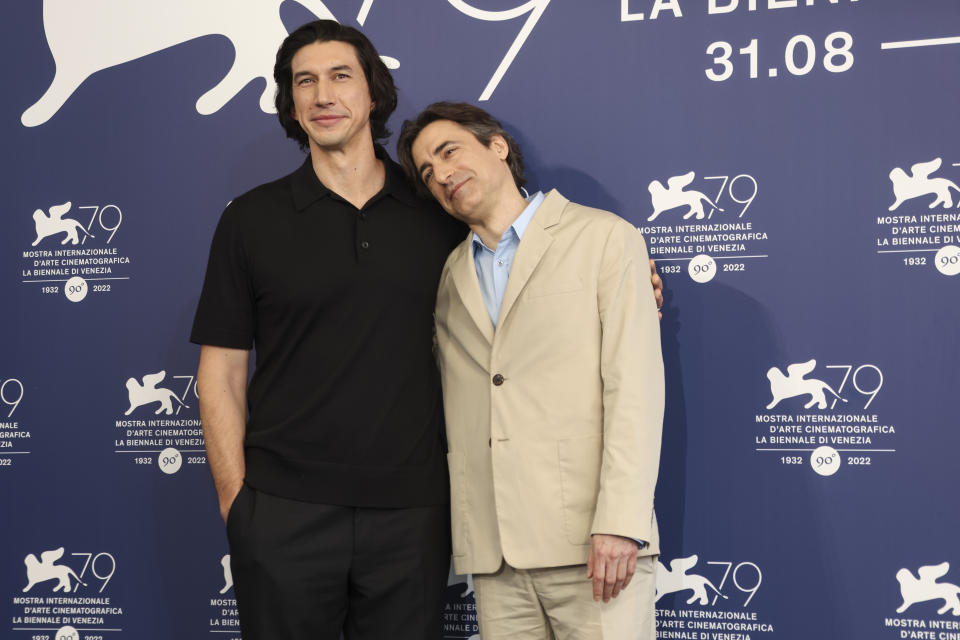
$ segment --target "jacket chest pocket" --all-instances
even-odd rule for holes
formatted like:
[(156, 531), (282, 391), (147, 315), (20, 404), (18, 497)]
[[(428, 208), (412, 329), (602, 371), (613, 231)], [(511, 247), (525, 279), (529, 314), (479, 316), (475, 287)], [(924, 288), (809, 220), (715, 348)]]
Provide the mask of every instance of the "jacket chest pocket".
[(546, 278), (541, 282), (532, 282), (528, 285), (526, 297), (529, 299), (533, 299), (579, 292), (584, 288), (580, 277), (574, 274), (559, 276), (553, 276)]

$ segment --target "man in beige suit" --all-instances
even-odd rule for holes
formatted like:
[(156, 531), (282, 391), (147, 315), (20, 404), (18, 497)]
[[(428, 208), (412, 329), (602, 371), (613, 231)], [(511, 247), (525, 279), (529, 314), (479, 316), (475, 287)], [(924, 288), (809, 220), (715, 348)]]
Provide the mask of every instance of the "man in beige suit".
[(664, 387), (656, 304), (649, 279), (647, 250), (638, 229), (615, 215), (571, 203), (556, 191), (524, 198), (520, 191), (524, 182), (521, 150), (495, 119), (473, 105), (437, 102), (403, 127), (398, 144), (401, 163), (413, 182), (434, 196), (450, 214), (468, 224), (473, 233), (449, 256), (441, 276), (436, 307), (436, 328), (448, 434), (454, 564), (458, 573), (473, 573), (481, 633), (483, 639), (603, 639), (654, 638), (655, 563), (659, 548), (653, 501), (659, 463)]

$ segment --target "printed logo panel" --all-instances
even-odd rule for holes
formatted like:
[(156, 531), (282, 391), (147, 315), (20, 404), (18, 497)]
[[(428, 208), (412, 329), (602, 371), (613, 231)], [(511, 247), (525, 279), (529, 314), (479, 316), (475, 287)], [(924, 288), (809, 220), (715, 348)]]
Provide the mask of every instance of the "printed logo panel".
[[(23, 112), (20, 123), (27, 128), (42, 125), (52, 118), (86, 80), (95, 73), (151, 55), (203, 36), (222, 35), (229, 39), (235, 51), (234, 63), (219, 81), (196, 100), (196, 111), (202, 115), (210, 115), (220, 110), (252, 81), (261, 80), (266, 84), (259, 98), (259, 107), (263, 113), (275, 113), (274, 98), (276, 91), (273, 70), (277, 48), (288, 34), (280, 18), (280, 0), (243, 3), (241, 8), (231, 0), (168, 0), (163, 11), (151, 13), (149, 20), (144, 20), (142, 5), (121, 0), (104, 0), (95, 4), (47, 1), (43, 12), (45, 36), (56, 65), (55, 75), (43, 95)], [(550, 0), (532, 0), (507, 10), (493, 11), (474, 7), (463, 0), (447, 0), (457, 11), (473, 19), (488, 22), (509, 21), (526, 17), (516, 36), (481, 93), (479, 100), (484, 101), (490, 98), (549, 4)], [(296, 0), (319, 19), (337, 19), (321, 0)], [(374, 0), (364, 0), (355, 18), (361, 28), (374, 4)], [(398, 69), (401, 63), (393, 57), (380, 55), (389, 69)], [(81, 40), (75, 36), (79, 31), (86, 35)]]
[(132, 258), (120, 249), (114, 241), (124, 219), (123, 210), (116, 204), (88, 204), (75, 206), (71, 200), (63, 203), (36, 209), (33, 213), (35, 236), (28, 249), (23, 250), (21, 256), (21, 283), (36, 285), (41, 293), (47, 295), (63, 295), (69, 302), (80, 303), (91, 294), (101, 295), (109, 293), (122, 282), (130, 280)]
[(746, 271), (751, 261), (768, 257), (766, 246), (769, 239), (765, 223), (754, 221), (756, 210), (751, 208), (759, 189), (757, 179), (743, 172), (737, 175), (708, 175), (697, 181), (695, 170), (667, 178), (665, 186), (658, 178), (649, 182), (652, 212), (646, 216), (646, 224), (638, 227), (646, 240), (651, 257), (657, 261), (660, 272), (666, 274), (686, 272), (695, 283), (708, 283), (721, 273), (731, 276)]
[(928, 161), (917, 162), (910, 167), (909, 173), (900, 167), (893, 168), (889, 174), (893, 200), (888, 213), (877, 216), (877, 253), (895, 256), (908, 268), (934, 268), (946, 277), (960, 275), (960, 187), (955, 180), (960, 180), (960, 161), (945, 167), (941, 156)]
[(23, 563), (25, 568), (24, 586), (12, 599), (12, 611), (11, 630), (19, 637), (41, 640), (87, 640), (113, 632), (123, 632), (124, 621), (123, 595), (116, 596), (109, 586), (118, 569), (117, 559), (113, 554), (105, 551), (67, 552), (65, 546), (25, 555)]
[(759, 638), (772, 637), (775, 630), (774, 626), (752, 602), (763, 584), (763, 572), (756, 563), (745, 561), (713, 560), (700, 563), (697, 553), (687, 557), (670, 559), (668, 569), (662, 557), (658, 561), (656, 571), (656, 618), (657, 638), (691, 640), (722, 638)]
[(206, 459), (202, 428), (197, 409), (198, 398), (195, 375), (173, 375), (168, 378), (165, 369), (128, 378), (125, 383), (126, 393), (126, 409), (114, 421), (114, 453), (131, 455), (135, 465), (150, 466), (155, 465), (166, 475), (176, 474), (184, 464), (206, 464)]
[(771, 399), (762, 412), (755, 414), (754, 446), (756, 451), (778, 454), (781, 465), (801, 467), (807, 465), (820, 476), (832, 476), (844, 465), (857, 469), (876, 468), (880, 457), (894, 452), (896, 428), (879, 414), (868, 411), (884, 385), (883, 371), (875, 364), (828, 364), (818, 368), (816, 358), (787, 365), (784, 372), (777, 366), (770, 367), (766, 373)]

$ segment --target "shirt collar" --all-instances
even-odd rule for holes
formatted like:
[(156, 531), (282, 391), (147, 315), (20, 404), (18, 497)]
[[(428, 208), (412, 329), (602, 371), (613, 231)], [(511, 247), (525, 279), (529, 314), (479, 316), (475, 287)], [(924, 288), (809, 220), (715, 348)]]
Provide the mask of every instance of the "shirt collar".
[[(519, 243), (526, 229), (529, 225), (534, 215), (544, 200), (545, 196), (540, 190), (526, 199), (528, 203), (522, 213), (517, 217), (504, 234), (505, 237), (512, 229)], [(479, 248), (486, 248), (478, 234), (474, 233), (472, 239), (475, 253)]]
[[(301, 166), (292, 175), (292, 193), (294, 205), (298, 211), (302, 211), (318, 200), (337, 195), (323, 184), (317, 176), (313, 168), (310, 155), (308, 155)], [(383, 189), (370, 199), (370, 204), (385, 196), (389, 195), (410, 206), (422, 206), (422, 203), (408, 183), (399, 166), (389, 156), (384, 148), (379, 145), (374, 145), (375, 156), (383, 162), (385, 169), (385, 179)]]
[(375, 145), (375, 152), (379, 158), (383, 161), (386, 173), (383, 193), (388, 194), (408, 205), (414, 207), (423, 207), (423, 200), (416, 193), (408, 181), (400, 166), (390, 158), (386, 151), (379, 145)]

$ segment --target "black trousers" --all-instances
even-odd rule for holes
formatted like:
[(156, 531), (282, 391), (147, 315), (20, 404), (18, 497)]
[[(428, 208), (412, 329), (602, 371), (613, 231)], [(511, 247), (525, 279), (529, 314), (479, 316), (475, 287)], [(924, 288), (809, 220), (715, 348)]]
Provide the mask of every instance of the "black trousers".
[(227, 522), (232, 572), (243, 640), (337, 640), (342, 632), (347, 640), (395, 639), (430, 640), (442, 638), (442, 616), (450, 556), (449, 509), (447, 505), (398, 509), (380, 509), (313, 504), (271, 496), (244, 485), (230, 510)]

